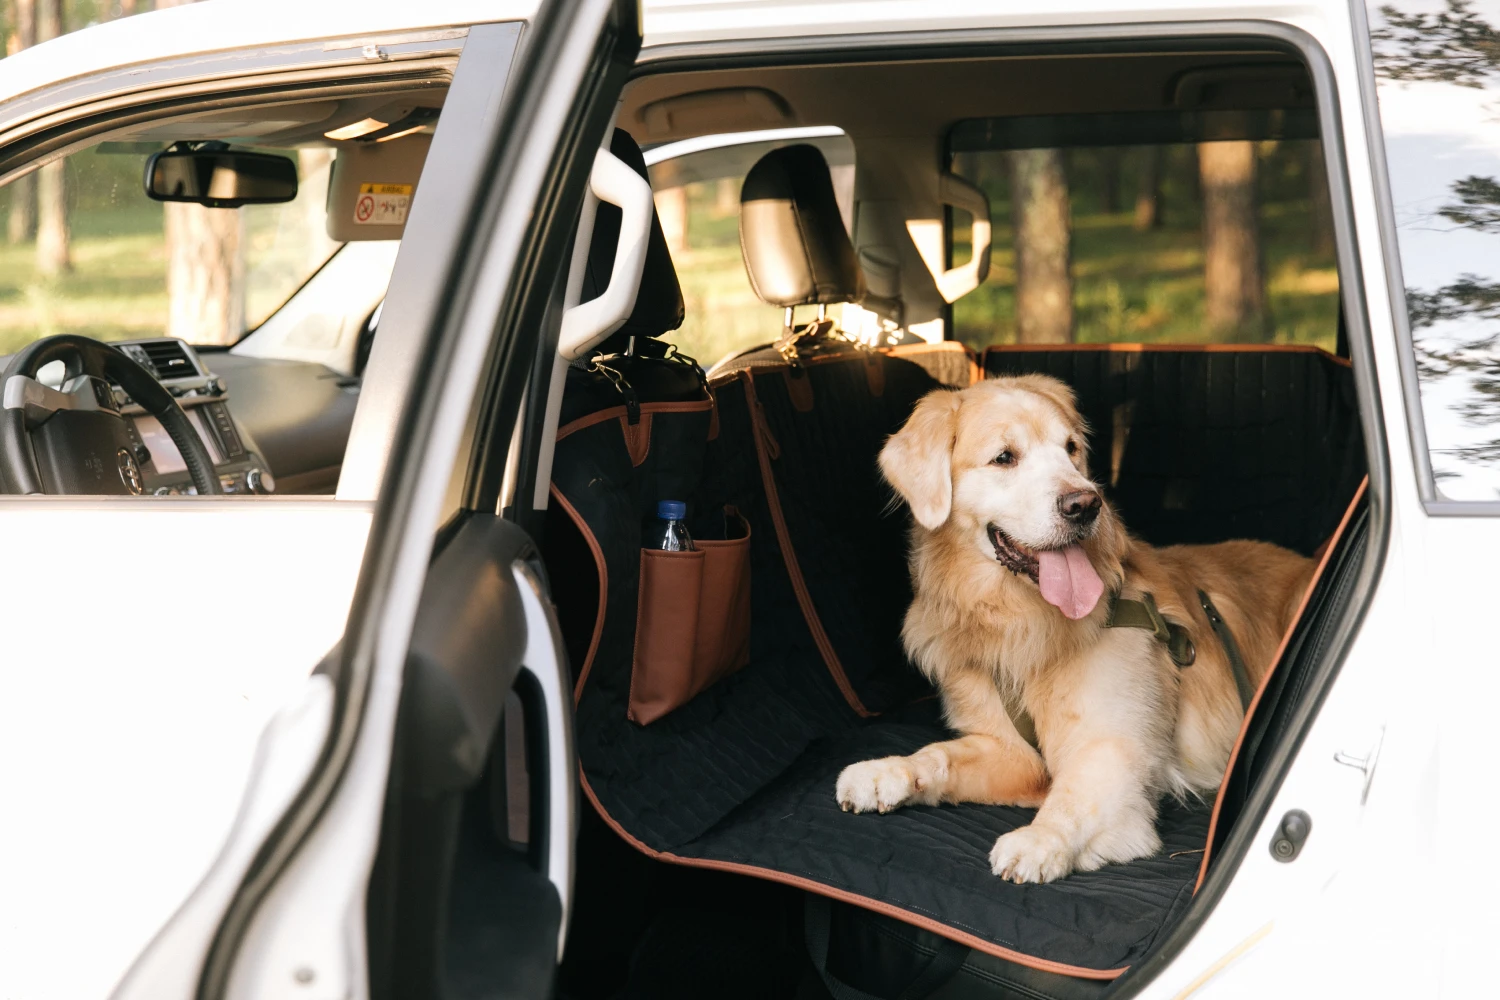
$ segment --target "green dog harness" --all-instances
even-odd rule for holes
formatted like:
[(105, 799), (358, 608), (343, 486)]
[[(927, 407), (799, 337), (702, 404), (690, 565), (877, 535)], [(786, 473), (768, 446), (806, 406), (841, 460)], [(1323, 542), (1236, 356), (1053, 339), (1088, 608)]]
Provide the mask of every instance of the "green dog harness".
[[(1139, 600), (1121, 598), (1117, 590), (1110, 595), (1104, 628), (1137, 628), (1152, 632), (1153, 636), (1165, 646), (1171, 660), (1180, 668), (1187, 668), (1196, 661), (1196, 649), (1185, 627), (1166, 620), (1157, 609), (1152, 593), (1143, 593)], [(1247, 712), (1255, 692), (1237, 642), (1223, 617), (1203, 590), (1197, 590), (1197, 596), (1212, 628), (1223, 647), (1230, 664), (1243, 710)]]

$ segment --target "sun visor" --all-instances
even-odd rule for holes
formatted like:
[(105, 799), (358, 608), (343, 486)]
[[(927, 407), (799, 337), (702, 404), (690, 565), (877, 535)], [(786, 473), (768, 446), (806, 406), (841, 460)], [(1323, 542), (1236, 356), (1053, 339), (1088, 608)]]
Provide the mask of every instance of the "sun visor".
[(339, 145), (333, 165), (327, 204), (327, 230), (330, 238), (341, 242), (397, 239), (401, 237), (430, 144), (428, 135), (412, 135), (387, 141), (355, 142)]

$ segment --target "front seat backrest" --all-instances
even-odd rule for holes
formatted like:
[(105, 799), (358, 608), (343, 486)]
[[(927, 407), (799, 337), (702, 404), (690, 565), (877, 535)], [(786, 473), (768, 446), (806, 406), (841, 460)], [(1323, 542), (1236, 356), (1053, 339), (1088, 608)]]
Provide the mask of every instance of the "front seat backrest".
[(865, 294), (864, 278), (842, 220), (827, 164), (820, 150), (811, 145), (799, 144), (770, 151), (751, 169), (742, 186), (740, 232), (742, 254), (752, 288), (765, 303), (786, 308), (807, 304), (829, 304), (859, 301)]
[[(624, 325), (590, 353), (615, 353), (622, 350), (630, 337), (653, 338), (681, 327), (686, 309), (679, 280), (658, 218), (653, 207), (651, 229), (636, 302)], [(589, 301), (601, 294), (609, 282), (619, 236), (621, 213), (616, 206), (600, 201), (594, 223), (580, 301)], [(649, 182), (649, 173), (639, 146), (625, 130), (616, 128), (611, 139), (610, 152)]]

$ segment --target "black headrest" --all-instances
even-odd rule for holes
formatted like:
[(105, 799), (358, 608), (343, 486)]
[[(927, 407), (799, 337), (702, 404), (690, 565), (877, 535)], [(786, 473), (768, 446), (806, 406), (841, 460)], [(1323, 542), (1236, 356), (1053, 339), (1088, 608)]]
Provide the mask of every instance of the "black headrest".
[[(680, 285), (660, 223), (653, 208), (652, 228), (648, 244), (639, 291), (634, 308), (623, 327), (598, 348), (609, 354), (612, 345), (629, 337), (654, 337), (678, 328), (683, 323), (685, 307)], [(616, 206), (601, 202), (597, 209), (580, 301), (595, 299), (607, 287), (618, 241), (622, 213)], [(649, 181), (649, 176), (642, 152), (628, 132), (616, 128), (611, 139), (610, 152)]]
[(740, 236), (742, 253), (753, 290), (763, 301), (778, 306), (859, 301), (865, 294), (863, 275), (841, 217), (826, 160), (815, 146), (802, 144), (775, 149), (760, 159), (745, 178), (741, 194)]

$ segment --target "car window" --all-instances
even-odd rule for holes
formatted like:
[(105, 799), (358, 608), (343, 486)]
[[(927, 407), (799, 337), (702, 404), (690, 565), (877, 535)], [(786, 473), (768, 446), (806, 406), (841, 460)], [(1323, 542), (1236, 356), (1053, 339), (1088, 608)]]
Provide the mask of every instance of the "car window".
[[(708, 136), (646, 151), (658, 214), (682, 287), (687, 313), (682, 328), (663, 337), (708, 368), (727, 356), (776, 339), (783, 331), (783, 310), (763, 303), (752, 290), (741, 255), (739, 240), (739, 198), (742, 181), (756, 162), (770, 150), (798, 143), (816, 144), (827, 159), (846, 230), (852, 227), (854, 180), (854, 150), (852, 142), (835, 128), (788, 130), (778, 138), (742, 141), (760, 133), (737, 136)], [(842, 307), (829, 307), (836, 319)]]
[(1495, 103), (1500, 94), (1500, 52), (1493, 43), (1500, 25), (1500, 2), (1402, 3), (1370, 5), (1369, 14), (1379, 109), (1402, 275), (1435, 491), (1442, 500), (1494, 500), (1500, 497), (1500, 124)]
[[(950, 135), (951, 170), (988, 194), (993, 225), (991, 263), (987, 280), (952, 305), (952, 336), (975, 348), (1022, 342), (1121, 342), (1301, 344), (1336, 350), (1339, 286), (1325, 172), (1315, 118), (1309, 109), (1253, 113), (1181, 112), (974, 120), (958, 124)], [(954, 266), (970, 259), (970, 217), (953, 210), (951, 251)], [(1145, 143), (1128, 141), (1136, 136), (1177, 140)]]
[(69, 332), (103, 340), (171, 336), (199, 345), (232, 344), (271, 315), (342, 246), (327, 235), (324, 211), (332, 154), (330, 149), (265, 150), (292, 157), (298, 165), (298, 194), (293, 202), (228, 209), (156, 202), (145, 196), (142, 180), (145, 160), (166, 144), (103, 141), (0, 187), (0, 208), (6, 220), (6, 240), (0, 247), (0, 354), (8, 354), (41, 337)]

